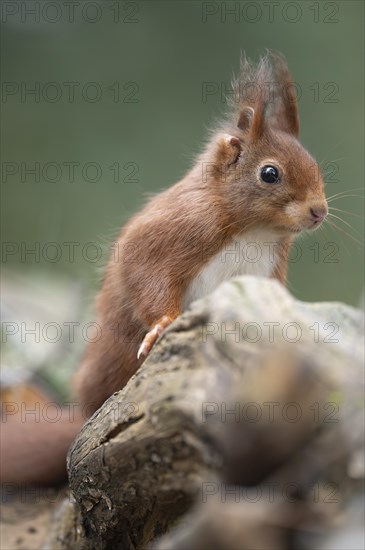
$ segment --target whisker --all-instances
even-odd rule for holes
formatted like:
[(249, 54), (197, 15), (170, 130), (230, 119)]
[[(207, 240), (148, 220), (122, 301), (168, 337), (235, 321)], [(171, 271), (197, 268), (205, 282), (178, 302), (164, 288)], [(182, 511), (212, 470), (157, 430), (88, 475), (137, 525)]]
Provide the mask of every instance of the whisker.
[(318, 228), (322, 231), (322, 232), (327, 243), (328, 241), (329, 243), (329, 237), (327, 233), (323, 224)]
[[(338, 233), (338, 229), (339, 229), (335, 224), (331, 224), (328, 220), (326, 220), (329, 224), (330, 227), (327, 228), (332, 232), (333, 230), (335, 238), (338, 239), (339, 239), (342, 247), (346, 252), (347, 256), (350, 256), (350, 253), (349, 248), (346, 244), (341, 234)], [(331, 242), (331, 239), (330, 241), (327, 242)]]
[(338, 195), (330, 197), (326, 199), (329, 204), (335, 200), (337, 200), (349, 198), (359, 198), (364, 199), (364, 196), (362, 195), (358, 195), (350, 194), (348, 195), (341, 195), (343, 196)]
[(328, 215), (339, 220), (340, 221), (350, 228), (352, 230), (358, 235), (358, 237), (362, 238), (362, 235), (349, 223), (344, 220), (338, 216), (329, 212)]
[(351, 193), (357, 191), (362, 191), (365, 189), (362, 187), (360, 188), (347, 189), (339, 192), (329, 197), (328, 198), (328, 199), (348, 193)]
[(330, 207), (329, 209), (330, 211), (333, 210), (347, 214), (358, 217), (358, 218), (363, 219), (365, 217), (358, 214), (352, 212), (337, 208), (333, 207)]
[(341, 232), (358, 244), (362, 247), (363, 246), (363, 242), (358, 241), (357, 239), (340, 227), (334, 222), (327, 219), (326, 222), (337, 230)]

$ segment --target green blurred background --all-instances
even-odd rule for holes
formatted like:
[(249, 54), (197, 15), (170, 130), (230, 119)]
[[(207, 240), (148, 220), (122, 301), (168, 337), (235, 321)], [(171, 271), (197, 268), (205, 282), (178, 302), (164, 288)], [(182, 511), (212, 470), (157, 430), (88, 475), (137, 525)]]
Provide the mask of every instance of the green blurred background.
[[(364, 160), (363, 110), (364, 88), (364, 3), (360, 1), (312, 2), (229, 2), (161, 1), (113, 2), (76, 2), (73, 11), (63, 2), (40, 2), (39, 14), (30, 14), (35, 2), (2, 2), (2, 197), (3, 262), (8, 276), (39, 277), (43, 282), (60, 276), (65, 281), (78, 281), (82, 293), (89, 289), (90, 299), (97, 287), (108, 249), (119, 228), (144, 202), (146, 193), (155, 192), (177, 181), (187, 170), (206, 137), (208, 129), (226, 108), (220, 92), (238, 69), (241, 50), (256, 60), (266, 47), (284, 53), (300, 90), (301, 141), (323, 165), (328, 175), (328, 196), (347, 190), (350, 196), (330, 204), (350, 213), (333, 212), (347, 223), (336, 220), (341, 230), (330, 227), (300, 239), (302, 257), (290, 265), (289, 280), (293, 294), (304, 300), (340, 300), (358, 306), (363, 292), (363, 254), (362, 249)], [(39, 162), (40, 180), (24, 171), (33, 167)], [(202, 97), (203, 83), (211, 83), (211, 96)], [(26, 94), (26, 89), (38, 87), (40, 96)], [(33, 249), (38, 246), (37, 256), (24, 254), (26, 248)], [(72, 182), (69, 163), (76, 163)], [(74, 259), (69, 255), (70, 246), (74, 246)], [(104, 256), (99, 258), (100, 245)]]

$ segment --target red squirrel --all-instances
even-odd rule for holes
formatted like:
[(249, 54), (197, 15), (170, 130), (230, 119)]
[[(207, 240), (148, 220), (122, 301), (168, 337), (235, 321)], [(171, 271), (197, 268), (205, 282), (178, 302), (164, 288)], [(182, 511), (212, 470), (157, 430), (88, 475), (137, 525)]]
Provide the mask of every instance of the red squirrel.
[[(294, 237), (303, 231), (317, 229), (326, 216), (328, 210), (321, 173), (317, 163), (298, 141), (299, 121), (295, 88), (285, 60), (277, 54), (268, 54), (255, 66), (244, 57), (239, 78), (234, 83), (235, 92), (231, 111), (226, 120), (213, 132), (204, 152), (199, 156), (194, 166), (181, 181), (152, 198), (141, 211), (132, 217), (121, 230), (114, 252), (108, 264), (96, 304), (97, 321), (101, 329), (101, 337), (94, 343), (89, 343), (83, 361), (74, 381), (74, 392), (79, 402), (93, 412), (114, 392), (123, 388), (145, 359), (159, 336), (193, 301), (211, 292), (224, 280), (240, 274), (252, 274), (275, 278), (285, 285), (288, 249)], [(232, 250), (241, 250), (246, 243), (255, 243), (260, 252), (258, 260), (253, 263), (242, 255), (232, 254)], [(6, 464), (6, 479), (30, 478), (18, 471), (12, 475), (11, 461), (18, 462), (14, 449)], [(36, 472), (39, 482), (50, 482), (56, 469), (49, 459), (48, 473), (43, 476)], [(43, 441), (56, 438), (57, 424), (46, 426)], [(65, 445), (71, 443), (81, 424), (70, 424), (70, 433), (65, 435)], [(59, 457), (57, 472), (64, 469), (65, 455)], [(272, 255), (268, 242), (276, 246)]]

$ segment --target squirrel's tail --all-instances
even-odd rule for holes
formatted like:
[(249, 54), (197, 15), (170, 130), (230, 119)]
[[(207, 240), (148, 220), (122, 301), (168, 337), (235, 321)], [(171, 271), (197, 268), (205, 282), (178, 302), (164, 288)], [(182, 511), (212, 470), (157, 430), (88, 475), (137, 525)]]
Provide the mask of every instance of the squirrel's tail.
[(0, 440), (0, 483), (11, 483), (18, 486), (27, 485), (54, 485), (66, 480), (66, 459), (67, 451), (84, 422), (84, 418), (78, 414), (71, 419), (68, 410), (62, 408), (60, 418), (53, 422), (46, 419), (27, 418), (24, 422), (19, 415), (1, 421)]

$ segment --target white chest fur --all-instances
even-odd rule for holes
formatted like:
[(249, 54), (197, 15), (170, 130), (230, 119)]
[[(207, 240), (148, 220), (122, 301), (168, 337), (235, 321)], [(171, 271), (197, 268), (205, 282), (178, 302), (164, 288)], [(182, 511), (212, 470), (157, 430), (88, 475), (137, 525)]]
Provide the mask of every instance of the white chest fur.
[(187, 308), (190, 303), (210, 293), (222, 282), (236, 276), (245, 274), (269, 277), (274, 270), (278, 255), (277, 252), (277, 245), (279, 241), (279, 236), (270, 231), (262, 229), (256, 229), (234, 238), (220, 251), (206, 263), (196, 277), (192, 280), (185, 293), (183, 303), (183, 311)]

